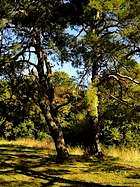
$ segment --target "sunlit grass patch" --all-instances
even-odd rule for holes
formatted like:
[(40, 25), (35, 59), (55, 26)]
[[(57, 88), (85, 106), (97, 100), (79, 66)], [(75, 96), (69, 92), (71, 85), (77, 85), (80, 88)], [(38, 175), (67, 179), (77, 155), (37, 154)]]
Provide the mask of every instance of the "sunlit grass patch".
[(0, 186), (5, 187), (19, 187), (17, 186), (26, 187), (32, 187), (30, 186), (34, 187), (32, 186), (36, 187), (40, 187), (41, 185), (44, 181), (45, 180), (36, 179), (33, 177), (27, 176), (22, 174), (18, 174), (14, 173), (16, 174), (12, 174), (6, 175), (8, 174), (0, 175)]
[(54, 144), (51, 138), (47, 138), (47, 139), (41, 141), (29, 138), (20, 138), (22, 139), (18, 139), (14, 141), (15, 140), (11, 141), (3, 140), (4, 139), (0, 140), (0, 145), (4, 144), (13, 145), (22, 146), (36, 148), (48, 149), (52, 150), (55, 149), (54, 146)]
[(128, 179), (126, 174), (111, 173), (101, 172), (94, 172), (90, 173), (90, 172), (88, 173), (81, 172), (74, 174), (71, 176), (70, 174), (64, 175), (65, 180), (66, 179), (70, 179), (77, 180), (77, 182), (80, 178), (81, 181), (86, 181), (88, 183), (94, 183), (106, 185), (123, 186), (140, 186), (140, 182), (139, 179)]
[(68, 147), (70, 155), (83, 155), (84, 151), (82, 147), (78, 146), (72, 147), (69, 146), (69, 149)]
[(130, 149), (122, 147), (123, 148), (112, 147), (111, 148), (105, 149), (104, 150), (106, 155), (109, 156), (114, 157), (119, 159), (119, 161), (126, 163), (130, 163), (132, 165), (140, 166), (140, 150), (134, 148), (130, 148)]

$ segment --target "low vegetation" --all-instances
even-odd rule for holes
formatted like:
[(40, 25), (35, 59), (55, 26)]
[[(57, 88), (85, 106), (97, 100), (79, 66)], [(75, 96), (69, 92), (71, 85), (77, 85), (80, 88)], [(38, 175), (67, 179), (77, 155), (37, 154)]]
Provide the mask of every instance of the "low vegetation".
[(84, 157), (82, 148), (78, 147), (70, 148), (70, 160), (62, 164), (55, 163), (55, 157), (56, 153), (54, 150), (54, 145), (50, 140), (46, 141), (38, 141), (30, 139), (21, 139), (16, 141), (11, 141), (1, 140), (0, 143), (0, 186), (12, 187), (21, 186), (25, 187), (34, 186), (38, 187), (43, 186), (110, 186), (140, 186), (140, 152), (137, 150), (132, 150), (113, 148), (107, 149), (103, 148), (103, 149), (107, 156), (105, 157), (104, 161), (101, 161), (96, 158), (92, 157), (88, 159)]

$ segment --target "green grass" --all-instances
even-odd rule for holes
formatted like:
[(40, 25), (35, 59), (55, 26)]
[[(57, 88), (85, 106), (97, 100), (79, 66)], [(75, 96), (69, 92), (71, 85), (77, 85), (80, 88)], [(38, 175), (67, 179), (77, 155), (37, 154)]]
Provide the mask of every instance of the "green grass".
[(7, 142), (9, 141), (1, 140), (0, 143), (0, 186), (5, 187), (17, 187), (15, 186), (27, 187), (36, 186), (34, 187), (59, 186), (111, 186), (140, 186), (140, 155), (138, 151), (134, 150), (122, 150), (114, 148), (109, 150), (105, 150), (107, 156), (103, 162), (95, 158), (86, 159), (82, 154), (83, 152), (81, 148), (76, 148), (70, 149), (71, 159), (63, 164), (59, 164), (55, 162), (55, 153), (53, 144), (49, 141), (45, 142), (41, 142), (32, 140), (26, 140), (22, 140)]

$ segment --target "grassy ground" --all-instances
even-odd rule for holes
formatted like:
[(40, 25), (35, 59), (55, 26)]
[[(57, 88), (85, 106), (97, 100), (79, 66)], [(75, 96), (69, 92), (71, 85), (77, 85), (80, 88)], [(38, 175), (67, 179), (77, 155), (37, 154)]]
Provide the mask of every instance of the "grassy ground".
[(92, 186), (140, 186), (140, 153), (135, 150), (127, 150), (123, 151), (115, 148), (105, 150), (107, 156), (104, 161), (100, 161), (94, 158), (89, 159), (85, 159), (82, 155), (83, 151), (79, 148), (70, 149), (71, 157), (70, 161), (62, 164), (57, 164), (55, 161), (55, 153), (53, 144), (49, 141), (45, 142), (41, 142), (32, 140), (26, 140), (20, 140), (12, 142), (8, 142), (3, 140), (0, 141), (0, 186), (5, 187), (15, 187), (19, 186), (24, 187), (29, 187), (33, 186), (37, 187), (56, 186), (73, 186), (77, 187)]

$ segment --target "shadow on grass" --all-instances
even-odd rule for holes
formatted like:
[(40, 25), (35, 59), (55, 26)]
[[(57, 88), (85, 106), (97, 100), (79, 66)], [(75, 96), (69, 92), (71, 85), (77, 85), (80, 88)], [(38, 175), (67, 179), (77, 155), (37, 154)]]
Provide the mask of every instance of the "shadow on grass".
[(28, 182), (24, 181), (25, 182), (19, 181), (17, 186), (17, 182), (15, 181), (6, 181), (0, 178), (0, 186), (3, 187), (14, 187), (15, 185), (15, 187), (19, 186), (24, 187), (32, 187), (32, 185), (33, 187), (32, 182)]
[[(110, 185), (106, 185), (90, 182), (85, 182), (81, 180), (78, 180), (66, 179), (62, 176), (68, 174), (72, 175), (74, 173), (69, 169), (72, 168), (76, 168), (81, 169), (83, 173), (85, 172), (100, 171), (98, 170), (104, 171), (125, 170), (132, 169), (127, 167), (121, 166), (116, 166), (112, 164), (117, 160), (115, 160), (110, 158), (107, 160), (102, 162), (96, 159), (96, 160), (87, 159), (82, 156), (72, 156), (70, 160), (68, 162), (61, 164), (57, 164), (55, 161), (55, 155), (48, 155), (40, 154), (40, 148), (28, 148), (30, 147), (12, 145), (2, 144), (4, 145), (0, 145), (0, 186), (7, 186), (5, 187), (12, 186), (27, 186), (41, 186), (43, 187), (56, 185), (61, 186), (90, 187), (99, 186), (112, 186)], [(19, 174), (24, 175), (22, 176), (30, 178), (29, 181), (24, 181), (24, 177), (23, 179), (18, 179), (13, 180), (13, 176), (18, 176)], [(87, 163), (88, 165), (87, 169), (81, 167), (81, 168), (75, 165), (76, 162), (83, 163)], [(12, 176), (10, 179), (5, 179), (9, 176)], [(34, 181), (37, 180), (37, 182)]]
[(132, 174), (127, 177), (127, 178), (136, 179), (140, 179), (140, 174), (139, 174), (135, 173), (137, 174)]

